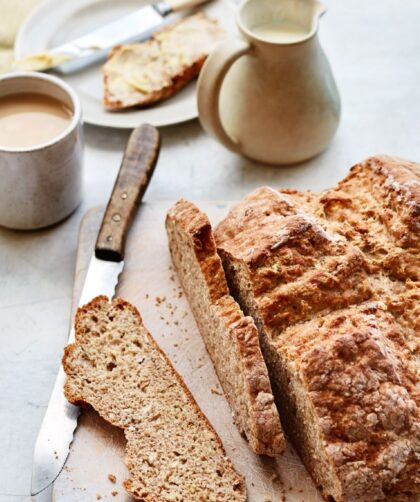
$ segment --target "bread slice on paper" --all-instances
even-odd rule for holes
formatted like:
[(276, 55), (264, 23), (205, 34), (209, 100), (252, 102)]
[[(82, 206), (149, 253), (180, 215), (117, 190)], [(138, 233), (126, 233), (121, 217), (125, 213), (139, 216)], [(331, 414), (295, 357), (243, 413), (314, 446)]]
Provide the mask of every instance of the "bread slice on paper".
[(245, 317), (238, 305), (229, 293), (221, 261), (217, 253), (210, 223), (207, 217), (193, 204), (185, 200), (179, 200), (168, 213), (166, 223), (170, 249), (173, 261), (219, 379), (234, 416), (235, 423), (248, 440), (251, 448), (256, 453), (274, 456), (282, 453), (286, 446), (273, 396), (266, 366), (261, 353), (257, 329), (251, 317)]
[(220, 27), (216, 21), (209, 18), (203, 13), (198, 14), (185, 18), (172, 25), (167, 26), (158, 32), (150, 39), (144, 42), (117, 46), (111, 52), (108, 60), (103, 68), (104, 94), (103, 103), (106, 108), (113, 110), (119, 110), (132, 107), (147, 106), (172, 96), (197, 76), (208, 55), (225, 36), (225, 32)]
[(120, 299), (109, 302), (105, 296), (99, 296), (78, 311), (75, 323), (76, 341), (65, 349), (63, 363), (67, 378), (64, 393), (70, 402), (81, 405), (89, 404), (108, 422), (123, 429), (127, 440), (126, 461), (130, 476), (124, 484), (127, 491), (134, 497), (145, 502), (194, 501), (234, 502), (246, 500), (244, 480), (234, 469), (225, 452), (218, 436), (201, 411), (183, 381), (142, 323), (142, 319), (135, 307)]

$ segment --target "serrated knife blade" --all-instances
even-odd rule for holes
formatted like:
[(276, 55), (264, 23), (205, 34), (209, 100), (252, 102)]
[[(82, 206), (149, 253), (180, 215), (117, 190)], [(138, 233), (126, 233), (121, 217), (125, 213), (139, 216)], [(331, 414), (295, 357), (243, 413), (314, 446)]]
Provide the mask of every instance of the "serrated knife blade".
[[(104, 215), (93, 255), (89, 264), (79, 303), (79, 307), (84, 305), (99, 295), (107, 295), (110, 299), (114, 297), (119, 276), (124, 268), (124, 249), (126, 237), (135, 214), (151, 178), (159, 155), (160, 139), (158, 131), (153, 126), (145, 125), (135, 129), (130, 137), (113, 191)], [(36, 496), (50, 487), (60, 473), (67, 459), (80, 411), (78, 407), (71, 404), (66, 400), (63, 390), (66, 378), (64, 370), (61, 365), (53, 390), (35, 445), (32, 473), (31, 494)], [(75, 336), (74, 327), (71, 327), (68, 342), (72, 344)]]
[[(59, 474), (67, 458), (80, 411), (78, 407), (69, 403), (64, 396), (63, 389), (66, 377), (63, 368), (60, 368), (47, 409), (36, 442), (33, 463), (31, 493), (36, 495), (45, 489)], [(124, 261), (118, 262), (101, 261), (92, 255), (78, 306), (83, 306), (93, 298), (102, 294), (110, 298), (114, 296), (119, 276), (124, 266)], [(69, 335), (68, 344), (73, 343), (75, 334), (73, 325)]]

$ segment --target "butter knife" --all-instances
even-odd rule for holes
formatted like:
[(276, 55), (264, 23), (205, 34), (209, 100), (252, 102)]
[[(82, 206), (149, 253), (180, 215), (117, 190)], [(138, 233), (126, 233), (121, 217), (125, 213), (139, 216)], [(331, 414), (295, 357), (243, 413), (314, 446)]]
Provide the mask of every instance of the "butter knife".
[[(151, 178), (159, 155), (160, 137), (157, 129), (149, 125), (142, 125), (134, 130), (129, 139), (114, 187), (104, 215), (79, 301), (80, 307), (102, 293), (111, 299), (114, 295), (119, 276), (123, 269), (125, 241), (131, 224)], [(66, 400), (63, 391), (66, 376), (61, 366), (35, 446), (32, 471), (31, 494), (38, 495), (52, 485), (66, 462), (80, 410)], [(73, 343), (75, 334), (73, 326), (70, 331), (68, 343)]]
[(21, 70), (44, 71), (55, 68), (64, 73), (72, 72), (105, 58), (110, 49), (119, 44), (145, 40), (164, 23), (165, 19), (169, 14), (192, 8), (205, 3), (210, 0), (166, 0), (161, 2), (144, 6), (144, 7), (76, 39), (41, 53), (30, 55), (14, 62), (14, 67)]

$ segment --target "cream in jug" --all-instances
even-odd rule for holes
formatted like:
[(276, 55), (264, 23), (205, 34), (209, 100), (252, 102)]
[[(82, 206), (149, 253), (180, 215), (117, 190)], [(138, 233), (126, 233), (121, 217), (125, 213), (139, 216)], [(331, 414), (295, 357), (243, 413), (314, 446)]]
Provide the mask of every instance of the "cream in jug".
[(280, 43), (293, 43), (302, 39), (306, 33), (305, 27), (299, 23), (288, 20), (283, 22), (271, 21), (254, 27), (253, 32), (262, 39), (269, 42)]
[(319, 43), (317, 34), (319, 17), (326, 9), (316, 0), (246, 0), (238, 10), (237, 22), (242, 37), (228, 41), (211, 54), (201, 72), (198, 85), (198, 105), (201, 123), (206, 131), (228, 148), (260, 162), (272, 164), (286, 164), (300, 162), (316, 155), (326, 148), (338, 127), (340, 112), (340, 102), (337, 88), (329, 64)]

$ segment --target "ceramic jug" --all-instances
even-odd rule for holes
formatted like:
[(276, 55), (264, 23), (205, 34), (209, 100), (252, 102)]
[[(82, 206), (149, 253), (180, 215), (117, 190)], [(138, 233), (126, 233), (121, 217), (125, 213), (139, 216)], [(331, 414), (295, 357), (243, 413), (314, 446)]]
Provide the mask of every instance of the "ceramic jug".
[(200, 120), (205, 130), (229, 149), (263, 163), (274, 164), (287, 164), (300, 162), (312, 157), (324, 150), (332, 138), (338, 126), (340, 113), (340, 101), (335, 81), (329, 64), (319, 42), (317, 34), (319, 19), (326, 9), (317, 0), (246, 0), (237, 11), (237, 22), (241, 37), (228, 40), (219, 46), (208, 58), (201, 72), (198, 84), (198, 105)]

